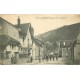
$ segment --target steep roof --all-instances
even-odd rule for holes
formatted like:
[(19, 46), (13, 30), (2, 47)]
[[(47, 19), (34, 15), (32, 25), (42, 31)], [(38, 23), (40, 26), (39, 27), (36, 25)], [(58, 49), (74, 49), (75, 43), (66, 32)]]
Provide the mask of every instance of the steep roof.
[(6, 45), (11, 43), (11, 44), (15, 45), (19, 45), (20, 43), (20, 42), (6, 35), (0, 35), (0, 46), (6, 46)]
[(14, 25), (1, 17), (0, 18), (1, 21), (5, 21), (7, 23), (11, 25), (15, 28), (16, 28)]
[[(19, 45), (20, 43), (18, 39), (13, 37), (14, 36), (7, 34), (5, 31), (5, 34), (1, 34), (0, 37), (0, 47), (5, 46), (8, 44)], [(1, 27), (6, 26), (4, 27), (8, 26), (8, 28), (10, 27), (9, 26), (3, 23), (6, 23), (12, 26), (12, 30), (14, 28), (16, 30), (18, 29), (11, 23), (1, 17), (0, 18)], [(12, 32), (13, 31), (11, 31), (11, 32)], [(9, 31), (10, 31), (10, 30), (9, 30)]]
[(36, 45), (42, 47), (42, 46), (44, 43), (40, 40), (36, 38), (33, 39), (33, 40)]
[[(26, 35), (27, 35), (27, 32), (31, 25), (30, 23), (23, 23), (25, 24), (20, 24), (20, 28), (19, 26), (20, 30), (21, 28), (20, 32), (21, 34)], [(18, 28), (18, 26), (19, 25), (15, 25), (16, 28)]]
[(19, 35), (18, 37), (19, 34), (17, 28), (11, 23), (4, 19), (0, 17), (0, 28), (1, 26), (0, 34), (1, 32), (0, 37), (2, 35), (6, 36), (5, 35), (10, 37), (14, 39), (16, 39), (16, 41), (19, 41)]
[[(27, 32), (30, 27), (31, 27), (31, 23), (22, 23), (24, 24), (20, 24), (20, 29), (22, 30), (19, 32), (25, 35), (27, 35)], [(1, 17), (0, 18), (1, 22), (3, 20), (14, 27), (15, 28), (17, 29), (18, 27), (17, 23), (16, 25), (14, 25)]]

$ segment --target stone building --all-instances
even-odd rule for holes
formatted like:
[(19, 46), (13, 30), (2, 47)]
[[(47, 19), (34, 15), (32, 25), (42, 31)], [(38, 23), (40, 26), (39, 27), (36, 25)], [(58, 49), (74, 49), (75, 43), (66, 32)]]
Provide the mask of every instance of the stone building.
[(32, 28), (31, 23), (25, 23), (21, 24), (21, 21), (18, 17), (17, 22), (17, 23), (18, 24), (14, 25), (4, 19), (0, 17), (0, 64), (12, 64), (23, 63), (27, 62), (28, 58), (32, 55), (33, 42), (34, 32), (33, 26)]
[(15, 26), (7, 21), (0, 17), (0, 64), (11, 64), (11, 57), (13, 56), (17, 56), (17, 55), (19, 52), (19, 47), (18, 46), (20, 45), (19, 36), (18, 30), (15, 28)]
[(58, 40), (60, 48), (62, 57), (65, 64), (69, 64), (73, 62), (74, 51), (73, 53), (74, 49), (74, 45), (73, 45), (75, 41), (76, 40), (60, 40), (59, 42)]
[(32, 54), (32, 49), (33, 51), (32, 47), (33, 49), (33, 43), (34, 31), (33, 26), (32, 28), (31, 23), (25, 23), (21, 24), (21, 20), (18, 18), (17, 20), (18, 24), (14, 26), (18, 29), (19, 33), (20, 43), (21, 44), (20, 47), (19, 56), (20, 60), (19, 58), (19, 63), (24, 63), (28, 61), (25, 59), (29, 59), (29, 58)]
[(41, 59), (43, 57), (44, 45), (44, 44), (40, 39), (34, 38), (33, 41), (34, 46), (35, 44), (34, 49), (35, 47), (34, 51), (35, 49), (34, 55), (34, 59)]
[(80, 64), (80, 32), (75, 41), (74, 48), (74, 54), (73, 58), (74, 60), (74, 64)]

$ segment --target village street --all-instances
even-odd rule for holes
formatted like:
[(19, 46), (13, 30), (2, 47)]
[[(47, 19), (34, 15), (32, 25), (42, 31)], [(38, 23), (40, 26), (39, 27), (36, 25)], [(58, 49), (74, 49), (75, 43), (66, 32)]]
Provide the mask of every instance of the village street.
[(57, 65), (63, 65), (64, 64), (62, 58), (59, 58), (57, 61), (56, 58), (53, 62), (53, 60), (50, 61), (49, 59), (48, 63), (46, 60), (42, 61), (42, 59), (40, 63), (39, 64), (39, 60), (33, 60), (33, 62), (32, 63), (28, 63), (18, 64), (21, 65), (49, 65), (47, 64), (54, 65), (52, 64)]
[[(7, 21), (7, 19), (0, 17), (0, 24), (1, 29), (0, 34), (0, 64), (3, 65), (34, 65), (45, 65), (49, 64), (51, 65), (53, 64), (58, 65), (56, 64), (60, 65), (64, 64), (69, 65), (80, 64), (80, 23), (76, 23), (68, 25), (61, 27), (57, 29), (53, 30), (37, 35), (37, 33), (35, 36), (35, 32), (37, 32), (33, 29), (35, 29), (32, 25), (32, 23), (26, 23), (28, 22), (23, 23), (20, 21), (26, 20), (19, 17), (16, 19), (15, 17), (15, 19), (17, 23), (16, 25)], [(26, 19), (27, 18), (29, 15), (26, 15)], [(12, 21), (12, 18), (11, 19)]]

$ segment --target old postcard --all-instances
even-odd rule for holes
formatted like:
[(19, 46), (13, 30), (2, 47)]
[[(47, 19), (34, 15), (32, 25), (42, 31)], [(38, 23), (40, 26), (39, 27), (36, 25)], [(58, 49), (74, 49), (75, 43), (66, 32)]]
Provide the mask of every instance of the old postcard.
[(0, 64), (3, 65), (71, 65), (80, 64), (80, 14), (0, 14)]

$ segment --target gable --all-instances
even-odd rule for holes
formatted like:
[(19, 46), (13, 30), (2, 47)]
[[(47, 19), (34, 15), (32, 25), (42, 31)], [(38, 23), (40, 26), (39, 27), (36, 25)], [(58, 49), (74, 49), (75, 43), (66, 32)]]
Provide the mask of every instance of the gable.
[(20, 28), (20, 32), (19, 30), (20, 34), (25, 35), (27, 35), (27, 32), (30, 26), (30, 23), (26, 23), (24, 24), (20, 24), (20, 27), (17, 26), (19, 25), (15, 25), (16, 28)]
[(43, 43), (42, 41), (36, 38), (33, 39), (33, 40), (36, 45), (42, 47)]
[(0, 18), (0, 22), (1, 26), (0, 24), (1, 28), (2, 26), (1, 35), (6, 35), (18, 41), (19, 41), (19, 34), (17, 28), (15, 28), (13, 24), (10, 23), (2, 18)]

